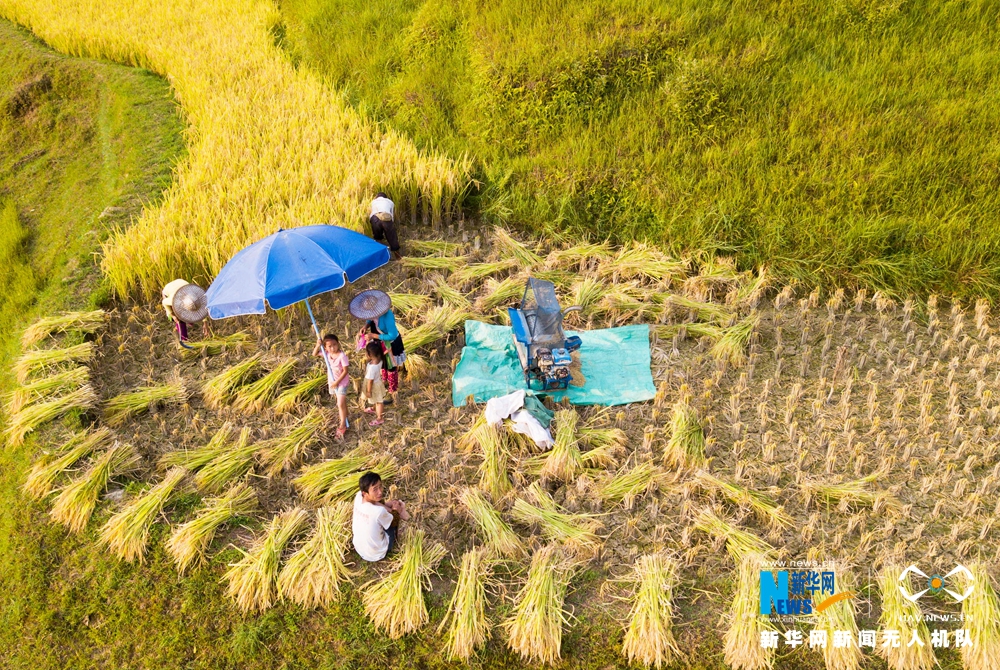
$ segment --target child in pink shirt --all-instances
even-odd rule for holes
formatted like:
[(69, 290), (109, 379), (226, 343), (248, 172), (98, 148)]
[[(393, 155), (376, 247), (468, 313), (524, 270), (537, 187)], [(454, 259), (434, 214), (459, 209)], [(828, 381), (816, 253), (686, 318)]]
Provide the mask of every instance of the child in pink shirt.
[(331, 396), (336, 397), (340, 422), (336, 435), (339, 439), (345, 435), (347, 428), (347, 391), (349, 384), (349, 360), (346, 353), (341, 349), (339, 339), (335, 334), (326, 334), (321, 341), (317, 341), (313, 355), (320, 356), (325, 352), (330, 364), (327, 370), (328, 389)]

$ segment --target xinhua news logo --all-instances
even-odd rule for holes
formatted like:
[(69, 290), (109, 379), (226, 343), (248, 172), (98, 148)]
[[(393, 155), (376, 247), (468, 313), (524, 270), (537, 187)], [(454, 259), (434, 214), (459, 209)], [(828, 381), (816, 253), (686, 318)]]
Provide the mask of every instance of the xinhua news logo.
[[(900, 575), (898, 588), (903, 597), (912, 602), (916, 602), (920, 597), (928, 593), (937, 593), (943, 591), (951, 596), (957, 602), (962, 602), (972, 594), (974, 590), (973, 575), (970, 570), (958, 563), (955, 568), (943, 576), (939, 574), (928, 575), (922, 571), (915, 565), (908, 566)], [(968, 585), (961, 595), (947, 587), (948, 580), (955, 575), (965, 575)], [(926, 582), (926, 588), (914, 594), (909, 591), (908, 587), (911, 574), (923, 577)]]
[(832, 604), (853, 596), (851, 592), (836, 593), (836, 580), (834, 571), (802, 570), (762, 570), (760, 574), (760, 615), (770, 616), (773, 612), (779, 615), (807, 615), (824, 610)]

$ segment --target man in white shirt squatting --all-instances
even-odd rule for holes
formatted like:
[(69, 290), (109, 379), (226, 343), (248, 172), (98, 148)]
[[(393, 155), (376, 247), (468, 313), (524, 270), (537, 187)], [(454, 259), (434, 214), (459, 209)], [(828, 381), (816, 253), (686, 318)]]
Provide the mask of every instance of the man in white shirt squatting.
[(400, 249), (394, 218), (394, 202), (388, 198), (384, 192), (379, 192), (371, 204), (371, 212), (369, 220), (374, 240), (379, 241), (385, 239), (393, 256), (397, 260), (401, 258)]
[(367, 472), (359, 478), (359, 491), (354, 498), (353, 523), (353, 540), (354, 548), (363, 559), (370, 562), (382, 560), (395, 545), (400, 520), (410, 520), (403, 501), (397, 500), (383, 501), (384, 492), (380, 475), (374, 472)]

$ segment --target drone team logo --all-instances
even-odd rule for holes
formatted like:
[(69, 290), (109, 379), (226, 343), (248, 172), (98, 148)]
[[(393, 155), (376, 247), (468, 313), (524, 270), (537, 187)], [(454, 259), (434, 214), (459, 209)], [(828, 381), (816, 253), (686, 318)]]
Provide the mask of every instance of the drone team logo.
[[(898, 588), (903, 597), (914, 603), (922, 596), (927, 593), (936, 593), (944, 591), (954, 598), (956, 602), (962, 602), (974, 592), (973, 575), (968, 569), (959, 563), (955, 568), (943, 576), (936, 574), (928, 575), (922, 571), (915, 565), (908, 566), (900, 575)], [(961, 574), (966, 576), (970, 583), (966, 590), (961, 594), (946, 588), (947, 580), (957, 574)], [(918, 575), (926, 580), (926, 588), (912, 595), (906, 587), (910, 574)]]

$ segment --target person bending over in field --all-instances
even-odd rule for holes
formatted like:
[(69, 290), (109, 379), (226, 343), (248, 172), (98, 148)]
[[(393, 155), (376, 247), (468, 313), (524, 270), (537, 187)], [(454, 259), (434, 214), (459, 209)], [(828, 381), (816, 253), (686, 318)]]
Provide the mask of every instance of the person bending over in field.
[(358, 554), (366, 561), (375, 562), (383, 559), (395, 545), (400, 521), (410, 520), (403, 501), (397, 500), (385, 501), (381, 476), (374, 472), (366, 472), (359, 479), (359, 491), (354, 498), (353, 517), (353, 545)]
[(349, 360), (346, 353), (341, 349), (339, 339), (335, 334), (325, 334), (322, 340), (318, 340), (313, 352), (313, 356), (322, 356), (325, 351), (326, 358), (329, 363), (326, 367), (329, 394), (335, 398), (337, 403), (340, 422), (336, 434), (337, 438), (343, 438), (347, 429), (347, 392), (349, 384)]
[(369, 221), (372, 231), (373, 240), (380, 241), (385, 239), (394, 258), (398, 260), (401, 258), (400, 249), (394, 218), (394, 202), (388, 198), (384, 192), (379, 192), (371, 204), (371, 210)]

